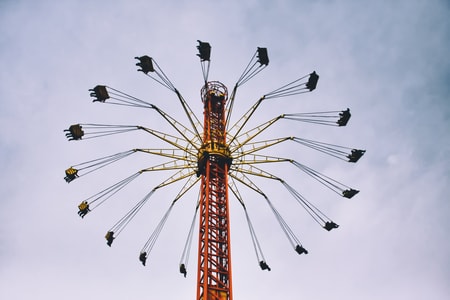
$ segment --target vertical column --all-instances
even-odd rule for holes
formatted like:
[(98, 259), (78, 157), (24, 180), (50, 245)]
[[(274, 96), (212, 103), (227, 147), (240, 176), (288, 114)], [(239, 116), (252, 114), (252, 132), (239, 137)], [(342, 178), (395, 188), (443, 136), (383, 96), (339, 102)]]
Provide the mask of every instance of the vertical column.
[(202, 90), (202, 96), (204, 104), (204, 127), (203, 144), (198, 156), (198, 174), (202, 176), (201, 183), (199, 241), (197, 300), (232, 300), (230, 239), (227, 179), (228, 168), (230, 163), (228, 147), (226, 143), (225, 120), (225, 114), (224, 110), (227, 93), (225, 86), (217, 82), (209, 82)]

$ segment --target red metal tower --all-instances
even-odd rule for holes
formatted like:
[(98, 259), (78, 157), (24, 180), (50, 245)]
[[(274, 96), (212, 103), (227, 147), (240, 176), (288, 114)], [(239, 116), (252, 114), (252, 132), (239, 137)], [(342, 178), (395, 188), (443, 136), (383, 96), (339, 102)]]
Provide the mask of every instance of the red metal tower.
[(228, 170), (231, 163), (230, 151), (226, 142), (226, 133), (225, 104), (227, 100), (227, 88), (219, 82), (208, 82), (201, 91), (204, 108), (204, 129), (202, 145), (198, 155), (198, 174), (201, 178), (200, 197), (200, 213), (197, 285), (197, 300), (232, 300), (232, 289), (229, 216), (228, 193)]

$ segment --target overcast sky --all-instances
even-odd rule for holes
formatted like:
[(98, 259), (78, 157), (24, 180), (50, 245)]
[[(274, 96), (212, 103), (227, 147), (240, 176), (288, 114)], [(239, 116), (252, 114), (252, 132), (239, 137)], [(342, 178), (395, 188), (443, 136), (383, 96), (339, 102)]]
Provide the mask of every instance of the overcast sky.
[(267, 47), (271, 63), (263, 72), (240, 88), (235, 103), (236, 118), (264, 94), (314, 70), (320, 75), (317, 89), (311, 93), (264, 102), (254, 117), (255, 125), (285, 113), (351, 109), (352, 117), (348, 125), (342, 128), (313, 125), (284, 120), (267, 131), (267, 138), (295, 136), (365, 149), (368, 153), (356, 164), (346, 163), (294, 143), (283, 143), (265, 154), (290, 157), (361, 191), (352, 199), (341, 198), (288, 164), (268, 169), (283, 178), (341, 226), (330, 233), (317, 225), (286, 191), (282, 185), (274, 181), (257, 181), (294, 230), (310, 254), (300, 256), (293, 250), (261, 196), (241, 188), (271, 273), (259, 269), (242, 209), (231, 197), (231, 225), (233, 289), (235, 299), (448, 299), (450, 295), (449, 187), (450, 183), (450, 59), (450, 3), (444, 0), (364, 1), (281, 1), (154, 1), (134, 0), (112, 1), (50, 1), (0, 0), (0, 164), (2, 172), (0, 187), (0, 299), (194, 299), (196, 295), (197, 232), (194, 237), (186, 279), (177, 270), (193, 215), (198, 185), (176, 205), (144, 268), (137, 259), (140, 250), (178, 191), (179, 186), (160, 189), (109, 249), (104, 238), (106, 231), (139, 200), (171, 173), (146, 173), (84, 219), (77, 216), (77, 205), (84, 199), (141, 169), (163, 161), (145, 155), (135, 156), (67, 184), (64, 180), (64, 170), (74, 164), (134, 148), (151, 148), (159, 145), (152, 136), (141, 133), (81, 141), (67, 142), (63, 132), (70, 124), (89, 123), (141, 125), (158, 130), (169, 129), (154, 111), (92, 103), (88, 90), (98, 84), (105, 84), (155, 104), (188, 125), (175, 94), (137, 71), (134, 57), (146, 54), (154, 58), (200, 118), (202, 114), (200, 95), (202, 76), (196, 48), (199, 39), (212, 44), (210, 80), (222, 81), (230, 90), (258, 47)]

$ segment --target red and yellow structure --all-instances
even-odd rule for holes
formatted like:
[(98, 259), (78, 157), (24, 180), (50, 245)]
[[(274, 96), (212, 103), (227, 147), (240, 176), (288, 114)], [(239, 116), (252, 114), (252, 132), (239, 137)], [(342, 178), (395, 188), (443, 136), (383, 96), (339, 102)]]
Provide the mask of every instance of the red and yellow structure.
[(237, 89), (265, 68), (269, 62), (267, 48), (258, 48), (228, 96), (227, 88), (219, 81), (208, 81), (211, 49), (209, 43), (198, 41), (199, 56), (202, 68), (204, 83), (201, 93), (203, 108), (203, 126), (180, 93), (161, 69), (154, 59), (146, 55), (138, 57), (138, 70), (176, 94), (191, 126), (187, 127), (157, 106), (106, 85), (98, 85), (89, 90), (95, 102), (150, 109), (156, 112), (177, 132), (173, 135), (140, 125), (84, 124), (74, 124), (64, 131), (69, 141), (88, 139), (141, 130), (166, 143), (170, 148), (136, 148), (77, 164), (66, 169), (64, 179), (68, 183), (135, 153), (144, 153), (172, 159), (140, 170), (105, 189), (83, 200), (79, 206), (78, 215), (83, 218), (143, 173), (169, 171), (174, 172), (150, 191), (115, 224), (107, 231), (106, 240), (109, 247), (156, 191), (179, 181), (186, 181), (139, 253), (139, 261), (145, 266), (149, 255), (175, 203), (200, 181), (200, 194), (180, 263), (180, 271), (186, 278), (189, 253), (196, 219), (199, 215), (197, 287), (197, 300), (233, 300), (230, 235), (229, 190), (243, 207), (260, 269), (270, 271), (236, 183), (246, 187), (263, 197), (286, 236), (291, 246), (299, 255), (308, 253), (294, 233), (264, 192), (251, 180), (252, 176), (279, 182), (320, 226), (328, 231), (340, 227), (283, 179), (256, 166), (268, 163), (290, 163), (342, 197), (349, 199), (360, 192), (293, 159), (266, 155), (259, 152), (283, 142), (292, 141), (342, 160), (355, 163), (364, 155), (365, 150), (311, 140), (290, 135), (268, 140), (255, 140), (260, 133), (282, 119), (322, 125), (344, 127), (351, 117), (350, 110), (303, 113), (284, 113), (245, 131), (244, 127), (263, 101), (311, 92), (316, 89), (319, 75), (314, 71), (263, 95), (234, 123), (230, 122)]
[(198, 176), (202, 176), (201, 180), (199, 209), (200, 215), (197, 283), (197, 300), (232, 300), (231, 255), (228, 192), (228, 184), (227, 179), (228, 171), (232, 161), (229, 148), (226, 142), (226, 125), (225, 104), (227, 100), (227, 88), (219, 82), (207, 82), (201, 91), (204, 108), (204, 124), (203, 143), (198, 155)]

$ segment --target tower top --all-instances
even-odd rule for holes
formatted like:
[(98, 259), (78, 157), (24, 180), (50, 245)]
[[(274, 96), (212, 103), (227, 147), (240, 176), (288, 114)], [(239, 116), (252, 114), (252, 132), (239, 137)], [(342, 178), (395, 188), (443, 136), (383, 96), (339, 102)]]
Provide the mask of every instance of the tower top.
[(210, 81), (205, 84), (201, 90), (202, 101), (205, 103), (208, 100), (221, 100), (222, 104), (226, 102), (228, 98), (228, 92), (226, 86), (220, 82), (216, 81)]

